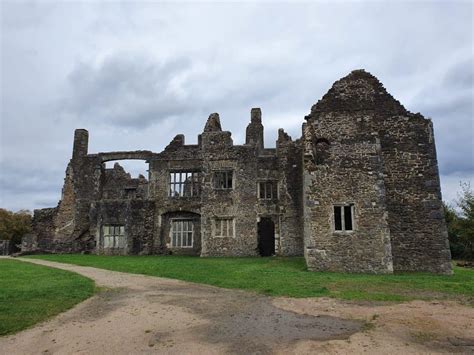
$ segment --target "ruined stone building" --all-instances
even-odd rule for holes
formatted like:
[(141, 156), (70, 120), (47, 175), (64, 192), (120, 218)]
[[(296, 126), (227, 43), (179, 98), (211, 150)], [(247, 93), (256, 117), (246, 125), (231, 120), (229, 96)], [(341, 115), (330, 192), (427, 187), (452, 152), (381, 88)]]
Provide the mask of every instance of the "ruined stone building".
[[(36, 210), (34, 216), (34, 235), (24, 242), (24, 250), (35, 249), (52, 252), (88, 252), (102, 254), (188, 254), (200, 256), (305, 256), (309, 270), (385, 273), (397, 271), (424, 271), (449, 274), (451, 270), (447, 232), (442, 210), (440, 186), (432, 122), (419, 114), (410, 113), (390, 95), (376, 78), (363, 70), (357, 70), (336, 82), (304, 119), (301, 138), (294, 140), (280, 128), (275, 148), (264, 148), (264, 132), (260, 109), (252, 108), (244, 145), (234, 145), (230, 132), (223, 130), (217, 113), (211, 114), (196, 144), (187, 145), (183, 135), (177, 135), (162, 152), (128, 151), (93, 153), (88, 151), (88, 132), (82, 128), (75, 131), (72, 158), (67, 167), (61, 201), (56, 208)], [(141, 159), (149, 164), (148, 177), (133, 178), (118, 164), (109, 170), (104, 163), (123, 159)]]

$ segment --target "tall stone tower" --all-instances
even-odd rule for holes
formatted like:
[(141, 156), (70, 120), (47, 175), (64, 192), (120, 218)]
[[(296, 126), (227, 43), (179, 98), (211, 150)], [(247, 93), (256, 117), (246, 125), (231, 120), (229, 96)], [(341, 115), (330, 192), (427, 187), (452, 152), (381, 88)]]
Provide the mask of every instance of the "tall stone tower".
[(374, 76), (362, 70), (356, 70), (335, 83), (325, 96), (313, 106), (304, 126), (304, 168), (305, 254), (309, 269), (317, 270), (350, 271), (388, 273), (394, 271), (424, 271), (447, 274), (451, 273), (450, 255), (446, 225), (443, 217), (438, 169), (432, 123), (421, 115), (408, 112), (400, 103), (391, 96)]

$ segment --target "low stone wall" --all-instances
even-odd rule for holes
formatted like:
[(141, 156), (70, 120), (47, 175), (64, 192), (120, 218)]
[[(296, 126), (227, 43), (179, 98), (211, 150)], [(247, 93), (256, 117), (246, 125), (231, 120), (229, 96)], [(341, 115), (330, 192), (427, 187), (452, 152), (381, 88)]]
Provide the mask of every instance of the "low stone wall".
[(0, 240), (0, 255), (4, 256), (7, 255), (11, 254), (12, 248), (11, 244), (9, 240)]
[(36, 235), (32, 234), (28, 234), (22, 238), (21, 249), (21, 254), (40, 253), (78, 253), (86, 251), (93, 249), (93, 246), (87, 245), (83, 242), (77, 241), (64, 241), (49, 239), (38, 239)]

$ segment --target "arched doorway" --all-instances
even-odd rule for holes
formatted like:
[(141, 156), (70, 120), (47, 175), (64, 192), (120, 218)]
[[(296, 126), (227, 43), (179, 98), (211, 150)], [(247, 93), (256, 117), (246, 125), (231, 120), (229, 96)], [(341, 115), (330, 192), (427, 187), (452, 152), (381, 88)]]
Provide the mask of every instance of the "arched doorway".
[(271, 218), (266, 217), (262, 217), (258, 223), (258, 248), (260, 256), (271, 256), (275, 254), (275, 227), (274, 223)]

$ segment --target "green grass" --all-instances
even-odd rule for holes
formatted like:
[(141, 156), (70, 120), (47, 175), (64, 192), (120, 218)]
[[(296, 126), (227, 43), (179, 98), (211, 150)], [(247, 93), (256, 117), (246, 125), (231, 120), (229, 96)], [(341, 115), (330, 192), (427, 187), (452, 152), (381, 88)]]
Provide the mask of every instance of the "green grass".
[(453, 299), (472, 304), (474, 299), (474, 271), (464, 268), (454, 267), (454, 276), (445, 276), (417, 273), (386, 275), (349, 274), (322, 272), (307, 272), (304, 258), (282, 258), (278, 257), (262, 258), (204, 258), (180, 256), (107, 256), (85, 255), (43, 255), (30, 257), (124, 272), (164, 277), (229, 288), (242, 289), (275, 296), (304, 297), (317, 297), (324, 296), (352, 300), (387, 301), (407, 301), (415, 299)]
[(92, 295), (95, 287), (93, 281), (77, 274), (70, 272), (8, 259), (0, 259), (0, 335), (10, 334), (26, 328), (66, 310)]

